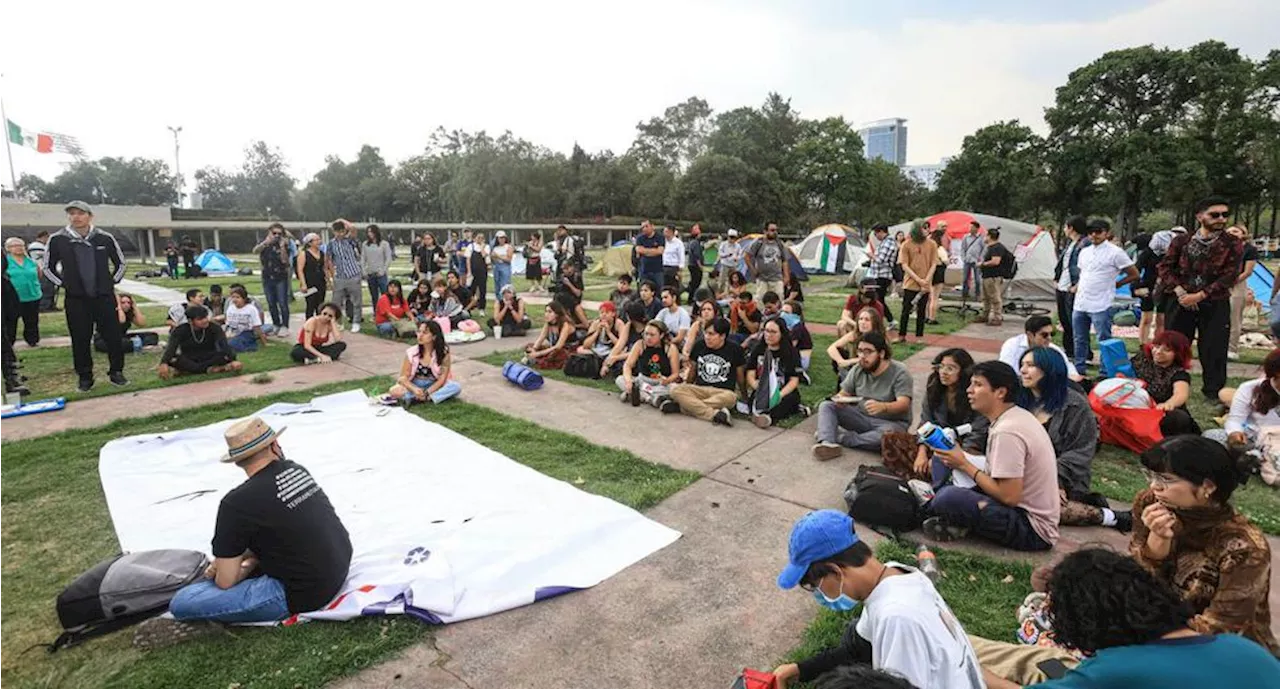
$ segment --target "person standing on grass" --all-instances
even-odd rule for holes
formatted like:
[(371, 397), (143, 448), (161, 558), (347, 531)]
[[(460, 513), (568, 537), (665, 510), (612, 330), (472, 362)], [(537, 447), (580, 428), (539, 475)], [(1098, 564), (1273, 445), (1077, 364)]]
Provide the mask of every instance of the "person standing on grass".
[(679, 232), (675, 225), (669, 223), (664, 229), (663, 237), (665, 242), (662, 259), (663, 265), (663, 287), (673, 287), (678, 293), (681, 289), (681, 278), (686, 267), (688, 258), (683, 241), (679, 238)]
[(1242, 265), (1230, 296), (1230, 329), (1227, 358), (1231, 360), (1239, 360), (1238, 350), (1245, 304), (1250, 293), (1248, 281), (1258, 261), (1258, 250), (1251, 242), (1247, 227), (1243, 225), (1236, 225), (1226, 229), (1227, 233), (1242, 243)]
[(740, 347), (728, 340), (730, 325), (726, 318), (716, 316), (702, 331), (702, 340), (694, 345), (685, 361), (684, 382), (671, 388), (670, 399), (663, 402), (659, 409), (665, 413), (680, 412), (717, 425), (731, 426), (731, 411), (737, 400), (737, 390), (745, 384), (743, 367), (745, 358)]
[(284, 227), (279, 223), (274, 223), (269, 226), (267, 236), (263, 241), (254, 247), (253, 252), (259, 256), (262, 270), (262, 284), (272, 323), (278, 335), (287, 337), (290, 314), (291, 288), (290, 282), (291, 266), (289, 241), (285, 234)]
[(981, 225), (976, 221), (971, 221), (968, 232), (962, 240), (960, 249), (963, 268), (962, 285), (962, 297), (967, 300), (971, 294), (975, 297), (980, 296), (982, 279), (980, 264), (984, 261), (985, 243), (980, 233)]
[(504, 287), (511, 284), (512, 278), (512, 261), (514, 257), (514, 248), (505, 231), (499, 230), (494, 234), (494, 244), (490, 252), (494, 283), (494, 295), (501, 295)]
[(774, 670), (779, 689), (787, 689), (794, 682), (810, 682), (841, 666), (864, 665), (899, 676), (920, 689), (984, 689), (982, 670), (964, 629), (930, 579), (915, 568), (895, 562), (881, 562), (858, 536), (851, 516), (828, 509), (810, 512), (796, 522), (790, 534), (788, 563), (777, 578), (778, 587), (787, 591), (798, 586), (811, 594), (820, 606), (836, 612), (849, 612), (862, 603), (861, 614), (849, 622), (840, 645), (797, 663), (785, 664)]
[(474, 302), (472, 309), (476, 311), (478, 315), (483, 315), (487, 305), (487, 288), (489, 273), (489, 261), (491, 250), (483, 233), (475, 233), (467, 255), (467, 269), (465, 275), (465, 283), (472, 291)]
[(1203, 369), (1202, 392), (1207, 400), (1216, 400), (1219, 391), (1225, 386), (1230, 328), (1230, 294), (1239, 274), (1243, 259), (1243, 242), (1224, 231), (1231, 212), (1228, 202), (1220, 197), (1209, 197), (1199, 202), (1196, 207), (1199, 226), (1196, 232), (1183, 234), (1173, 240), (1158, 270), (1166, 293), (1172, 292), (1177, 298), (1177, 306), (1167, 318), (1166, 326), (1198, 342), (1198, 356)]
[(6, 260), (10, 279), (18, 295), (18, 309), (5, 312), (6, 332), (16, 333), (16, 324), (20, 318), (23, 322), (23, 338), (29, 347), (37, 347), (40, 339), (39, 324), (40, 305), (43, 294), (40, 284), (43, 279), (43, 271), (36, 260), (27, 255), (27, 248), (24, 240), (19, 237), (11, 237), (5, 241)]
[(123, 373), (124, 359), (116, 311), (115, 284), (125, 277), (125, 258), (116, 238), (93, 225), (93, 212), (89, 205), (81, 201), (72, 201), (65, 207), (69, 225), (51, 237), (47, 257), (46, 274), (53, 283), (65, 289), (64, 307), (72, 345), (75, 370), (78, 376), (78, 390), (85, 393), (94, 386), (92, 347), (94, 329), (102, 334), (108, 346), (109, 380), (114, 385), (121, 386), (129, 384)]
[(932, 276), (927, 325), (938, 325), (937, 315), (945, 286), (945, 279), (950, 257), (944, 245), (946, 238), (946, 223), (942, 221), (930, 236), (937, 247), (938, 262)]
[[(1126, 252), (1110, 241), (1110, 224), (1101, 218), (1090, 221), (1087, 227), (1090, 244), (1081, 250), (1078, 258), (1079, 275), (1072, 319), (1076, 371), (1082, 376), (1087, 372), (1085, 355), (1089, 349), (1090, 325), (1095, 330), (1099, 342), (1111, 338), (1112, 308), (1116, 289), (1138, 280), (1139, 274), (1136, 265)], [(1124, 274), (1117, 283), (1116, 274)]]
[(650, 281), (655, 285), (655, 289), (663, 285), (664, 276), (663, 269), (663, 259), (665, 244), (665, 238), (656, 232), (652, 223), (647, 219), (641, 223), (641, 230), (635, 239), (635, 252), (638, 258), (637, 280), (641, 285), (646, 281)]
[(420, 245), (415, 256), (415, 273), (419, 282), (424, 281), (428, 284), (433, 284), (436, 277), (440, 276), (447, 272), (448, 266), (448, 258), (442, 248), (437, 245), (435, 237), (432, 233), (426, 232), (422, 236)]
[(545, 292), (545, 287), (541, 253), (543, 248), (542, 236), (540, 232), (534, 232), (526, 242), (523, 250), (526, 261), (526, 272), (525, 277), (529, 284), (530, 292)]
[(717, 296), (726, 294), (729, 289), (731, 275), (737, 272), (740, 276), (742, 249), (738, 238), (740, 233), (735, 229), (731, 228), (727, 230), (726, 237), (717, 246), (717, 267), (718, 275), (715, 287), (715, 292)]
[(362, 301), (363, 289), (360, 244), (351, 236), (352, 224), (344, 219), (338, 219), (331, 224), (336, 237), (329, 241), (325, 250), (325, 272), (333, 287), (332, 298), (333, 302), (346, 309), (352, 332), (359, 332), (362, 319)]
[[(1064, 245), (1061, 250), (1055, 268), (1056, 297), (1058, 318), (1062, 331), (1062, 346), (1069, 359), (1074, 358), (1075, 344), (1072, 323), (1075, 298), (1080, 275), (1079, 262), (1079, 254), (1089, 243), (1087, 235), (1087, 219), (1083, 216), (1074, 216), (1065, 222), (1063, 227)], [(1093, 357), (1090, 349), (1085, 352), (1085, 361)]]
[(882, 223), (874, 226), (872, 230), (871, 260), (867, 270), (866, 279), (872, 281), (877, 288), (869, 294), (881, 303), (881, 313), (892, 322), (891, 314), (887, 306), (886, 300), (893, 283), (893, 272), (894, 266), (898, 265), (898, 242), (889, 236), (888, 226)]
[[(839, 457), (845, 447), (875, 451), (880, 451), (882, 437), (889, 432), (905, 432), (911, 420), (911, 409), (914, 383), (905, 365), (892, 359), (889, 346), (878, 332), (868, 332), (856, 344), (857, 364), (844, 379), (837, 399), (823, 401), (818, 409), (817, 443), (811, 448), (815, 458), (824, 461)], [(860, 398), (857, 402), (846, 401), (854, 397)]]
[(789, 250), (782, 241), (778, 239), (778, 225), (774, 222), (765, 223), (764, 238), (758, 240), (742, 255), (749, 275), (754, 275), (757, 284), (756, 294), (762, 294), (771, 291), (779, 295), (785, 294), (785, 287), (790, 281)]
[(159, 377), (166, 380), (181, 374), (216, 374), (230, 371), (237, 372), (243, 368), (229, 342), (222, 327), (213, 321), (207, 308), (203, 306), (190, 306), (186, 311), (186, 320), (172, 330), (157, 370)]
[(1000, 233), (996, 227), (987, 231), (985, 243), (986, 247), (982, 261), (979, 265), (981, 269), (983, 305), (982, 311), (976, 321), (984, 322), (988, 325), (997, 326), (1001, 325), (1003, 320), (1003, 293), (1005, 277), (1015, 259), (1014, 255), (999, 241)]
[(40, 307), (41, 312), (58, 311), (56, 304), (57, 288), (44, 273), (47, 269), (47, 251), (50, 234), (48, 230), (39, 230), (34, 241), (27, 246), (27, 254), (41, 266), (40, 284), (42, 292)]
[(899, 254), (899, 263), (902, 267), (904, 275), (902, 309), (896, 342), (905, 342), (913, 304), (916, 308), (916, 338), (923, 337), (933, 276), (938, 264), (938, 245), (928, 237), (922, 227), (916, 226), (911, 229), (908, 241), (901, 246)]
[(377, 224), (369, 224), (366, 230), (366, 240), (360, 252), (362, 272), (365, 278), (371, 299), (371, 304), (376, 305), (381, 295), (386, 293), (390, 266), (393, 259), (393, 252), (389, 243), (383, 239), (380, 229)]
[(234, 464), (247, 474), (246, 481), (226, 493), (219, 504), (211, 547), (214, 560), (203, 579), (178, 590), (168, 607), (173, 618), (155, 617), (139, 627), (134, 645), (155, 648), (218, 629), (213, 624), (191, 625), (195, 622), (244, 623), (281, 621), (294, 614), (320, 610), (341, 592), (349, 571), (352, 552), (350, 537), (326, 494), (303, 466), (286, 459), (278, 439), (285, 429), (275, 430), (256, 416), (233, 423), (224, 434), (228, 450), (220, 461)]
[(307, 319), (298, 336), (298, 341), (290, 352), (290, 356), (295, 362), (309, 364), (337, 361), (348, 345), (341, 340), (342, 335), (341, 320), (341, 309), (335, 303), (326, 303), (316, 316)]
[(198, 267), (196, 263), (196, 255), (199, 250), (198, 244), (188, 235), (184, 235), (181, 242), (180, 251), (183, 259), (184, 269), (184, 277), (191, 278), (196, 271)]
[(690, 239), (686, 245), (687, 261), (686, 261), (690, 276), (689, 285), (687, 290), (689, 303), (694, 303), (696, 291), (701, 287), (703, 279), (703, 269), (705, 262), (705, 252), (701, 238), (702, 231), (699, 224), (695, 223), (690, 230)]

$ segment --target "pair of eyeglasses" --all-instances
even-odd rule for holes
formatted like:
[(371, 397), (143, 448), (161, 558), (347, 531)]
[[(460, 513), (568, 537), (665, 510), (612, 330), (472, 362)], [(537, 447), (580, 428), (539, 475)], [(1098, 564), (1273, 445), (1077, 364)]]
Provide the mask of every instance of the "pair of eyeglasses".
[(1150, 486), (1157, 488), (1166, 488), (1171, 485), (1184, 480), (1180, 478), (1170, 478), (1144, 468), (1142, 471), (1144, 478)]
[(875, 354), (878, 350), (874, 349), (868, 349), (858, 348), (856, 351), (858, 355), (871, 355)]
[(962, 369), (958, 366), (950, 364), (936, 364), (932, 367), (934, 371), (950, 373), (959, 373)]
[(1212, 219), (1222, 219), (1230, 217), (1230, 211), (1225, 212), (1210, 212), (1206, 213), (1206, 216)]

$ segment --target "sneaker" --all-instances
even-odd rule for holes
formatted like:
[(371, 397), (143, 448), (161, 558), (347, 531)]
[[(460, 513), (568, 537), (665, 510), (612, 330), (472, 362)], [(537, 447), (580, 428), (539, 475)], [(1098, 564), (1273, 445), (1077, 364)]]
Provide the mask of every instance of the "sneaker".
[(352, 323), (351, 328), (351, 333), (356, 333), (360, 332), (361, 327), (361, 323), (358, 321)]
[(281, 327), (276, 331), (276, 335), (281, 338), (288, 338), (290, 333), (288, 327)]
[(750, 415), (750, 406), (744, 401), (738, 401), (735, 406), (736, 411), (743, 415)]
[(640, 387), (639, 381), (634, 381), (627, 392), (627, 399), (632, 407), (637, 407), (641, 404)]
[(838, 444), (830, 442), (820, 442), (812, 446), (812, 451), (814, 458), (820, 461), (826, 461), (840, 457), (843, 452), (843, 448)]
[(207, 621), (180, 621), (170, 617), (162, 616), (149, 619), (141, 623), (134, 632), (133, 647), (145, 650), (153, 650), (171, 646), (221, 630), (221, 625)]
[(968, 534), (968, 529), (949, 525), (940, 517), (935, 516), (925, 520), (922, 525), (922, 529), (926, 536), (938, 542), (950, 542), (964, 537)]
[(395, 406), (398, 404), (398, 400), (393, 396), (389, 394), (384, 394), (374, 399), (374, 403), (384, 406)]
[(732, 427), (731, 415), (727, 408), (722, 408), (715, 413), (711, 421), (716, 425), (722, 425), (728, 427)]
[(77, 388), (79, 392), (89, 392), (93, 387), (95, 382), (92, 376), (83, 376), (79, 378)]
[(752, 421), (755, 426), (762, 429), (768, 429), (772, 424), (772, 420), (770, 416), (766, 414), (757, 414), (752, 416)]
[(116, 386), (125, 386), (129, 384), (128, 379), (124, 376), (122, 372), (110, 372), (108, 376), (110, 383)]
[(811, 407), (807, 405), (799, 405), (799, 412), (804, 418), (808, 418), (812, 416), (813, 412)]
[(1131, 510), (1115, 511), (1116, 523), (1112, 528), (1122, 533), (1128, 533), (1132, 531), (1133, 525), (1133, 519)]
[(669, 397), (663, 397), (658, 403), (658, 409), (664, 414), (675, 414), (680, 413), (681, 410), (679, 404), (674, 400)]
[(812, 380), (810, 376), (807, 371), (802, 370), (800, 373), (800, 377), (802, 384), (808, 386), (812, 385)]
[(528, 356), (525, 356), (520, 359), (520, 363), (523, 365), (528, 366), (530, 360)]

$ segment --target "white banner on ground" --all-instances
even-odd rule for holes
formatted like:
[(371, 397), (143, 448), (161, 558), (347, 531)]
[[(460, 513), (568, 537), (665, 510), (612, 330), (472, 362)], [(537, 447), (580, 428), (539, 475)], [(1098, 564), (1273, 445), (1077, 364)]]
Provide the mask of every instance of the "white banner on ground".
[[(305, 466), (324, 489), (349, 532), (355, 553), (343, 593), (325, 610), (299, 616), (304, 619), (349, 619), (358, 615), (412, 614), (433, 622), (453, 622), (499, 612), (572, 590), (591, 587), (677, 539), (680, 534), (622, 505), (541, 474), (452, 431), (397, 408), (371, 407), (360, 390), (313, 399), (310, 404), (275, 404), (258, 413), (273, 428), (288, 427), (280, 441), (286, 457)], [(234, 419), (210, 426), (113, 440), (101, 449), (99, 469), (108, 507), (123, 551), (180, 548), (208, 552), (221, 496), (246, 478), (240, 468), (217, 461), (225, 451), (223, 432)]]

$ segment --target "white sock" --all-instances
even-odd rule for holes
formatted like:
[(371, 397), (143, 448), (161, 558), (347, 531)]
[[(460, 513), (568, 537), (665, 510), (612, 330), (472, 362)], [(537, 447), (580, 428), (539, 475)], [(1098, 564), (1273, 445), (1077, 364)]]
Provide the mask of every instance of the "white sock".
[(1115, 512), (1108, 508), (1100, 508), (1102, 512), (1103, 518), (1102, 525), (1110, 527), (1116, 525), (1117, 522)]

